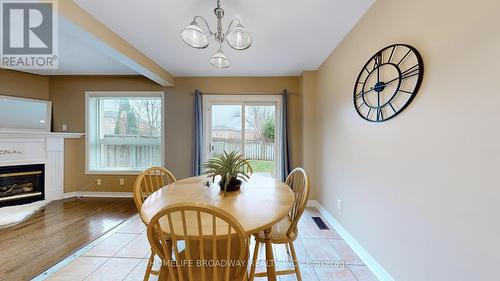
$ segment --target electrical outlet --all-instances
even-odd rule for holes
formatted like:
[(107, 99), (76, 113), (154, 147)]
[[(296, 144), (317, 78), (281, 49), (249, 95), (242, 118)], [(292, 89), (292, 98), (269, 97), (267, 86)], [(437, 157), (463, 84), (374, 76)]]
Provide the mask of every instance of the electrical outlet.
[(97, 179), (96, 182), (97, 185), (101, 185), (102, 181), (101, 183), (101, 179)]
[(122, 177), (119, 181), (120, 186), (121, 185), (124, 185), (125, 183), (125, 181)]
[(340, 212), (342, 209), (342, 200), (341, 199), (337, 199), (337, 208)]
[(62, 124), (62, 131), (65, 132), (66, 132), (68, 128), (67, 124)]

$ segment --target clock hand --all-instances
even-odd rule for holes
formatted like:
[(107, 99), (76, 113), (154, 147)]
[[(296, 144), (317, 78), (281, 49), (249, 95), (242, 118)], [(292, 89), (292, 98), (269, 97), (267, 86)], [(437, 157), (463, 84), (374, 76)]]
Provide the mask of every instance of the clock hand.
[[(389, 81), (384, 83), (385, 87), (386, 86), (395, 81), (399, 79), (399, 77), (397, 77)], [(363, 93), (365, 93), (365, 94), (374, 90), (374, 87), (370, 87), (370, 90), (369, 90)]]
[(374, 88), (372, 87), (367, 91), (362, 93), (365, 94), (366, 94), (374, 90)]
[[(393, 79), (386, 82), (384, 82), (385, 87), (386, 86), (399, 79), (399, 77), (397, 77)], [(370, 90), (372, 90), (375, 88), (371, 87), (370, 86)]]
[[(395, 81), (399, 79), (401, 80), (409, 78), (419, 74), (419, 69), (414, 66), (401, 73), (401, 75), (385, 83), (386, 85)], [(418, 66), (417, 64), (416, 66)]]
[(377, 108), (378, 106), (377, 111), (377, 121), (379, 121), (379, 114), (381, 109), (380, 108), (380, 92), (377, 92), (377, 101), (378, 105)]
[[(395, 81), (401, 78), (399, 76), (393, 79), (388, 81), (389, 82), (384, 82), (385, 87), (386, 86)], [(374, 87), (369, 87), (371, 88), (367, 91), (362, 93), (365, 94), (366, 94), (374, 90)], [(377, 79), (377, 82), (379, 82), (379, 79)], [(377, 70), (378, 71), (378, 67)], [(376, 73), (378, 74), (378, 72)]]
[(385, 82), (385, 85), (387, 85), (399, 79), (399, 76), (387, 82)]
[(378, 57), (376, 57), (375, 60), (375, 62), (377, 66), (377, 83), (380, 83), (380, 66), (378, 62)]

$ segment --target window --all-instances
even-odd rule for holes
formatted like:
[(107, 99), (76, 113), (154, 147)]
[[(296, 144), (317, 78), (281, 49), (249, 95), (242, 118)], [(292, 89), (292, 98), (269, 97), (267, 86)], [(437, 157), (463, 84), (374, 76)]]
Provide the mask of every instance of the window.
[(254, 173), (280, 178), (281, 169), (281, 117), (281, 97), (273, 95), (208, 95), (204, 97), (205, 133), (205, 160), (212, 158), (224, 151), (228, 152), (235, 151), (243, 154), (249, 160)]
[(163, 124), (164, 106), (163, 92), (86, 92), (86, 173), (134, 174), (152, 166), (163, 166), (163, 152), (164, 128)]

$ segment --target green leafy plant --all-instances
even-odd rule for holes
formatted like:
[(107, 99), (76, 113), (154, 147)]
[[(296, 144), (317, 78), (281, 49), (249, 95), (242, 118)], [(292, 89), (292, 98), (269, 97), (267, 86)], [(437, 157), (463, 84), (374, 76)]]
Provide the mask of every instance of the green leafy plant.
[(239, 187), (242, 182), (237, 179), (240, 178), (246, 181), (249, 179), (249, 175), (253, 172), (250, 164), (248, 160), (243, 155), (236, 151), (230, 153), (224, 152), (209, 160), (204, 164), (205, 170), (205, 174), (210, 177), (211, 177), (214, 182), (217, 175), (221, 176), (220, 187), (223, 188), (224, 193), (229, 189), (231, 190), (232, 185)]
[(265, 120), (263, 125), (262, 127), (262, 131), (261, 133), (265, 140), (269, 142), (274, 142), (275, 136), (275, 124), (274, 119), (270, 118), (269, 118)]

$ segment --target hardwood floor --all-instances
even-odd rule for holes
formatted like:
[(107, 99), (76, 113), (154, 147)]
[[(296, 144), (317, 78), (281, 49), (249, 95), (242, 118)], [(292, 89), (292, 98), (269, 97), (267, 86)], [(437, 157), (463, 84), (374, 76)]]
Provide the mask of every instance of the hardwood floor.
[(27, 220), (17, 225), (0, 230), (0, 281), (11, 281), (29, 280), (79, 249), (107, 232), (137, 213), (132, 199), (100, 198), (88, 198), (81, 200), (75, 198), (53, 202)]

